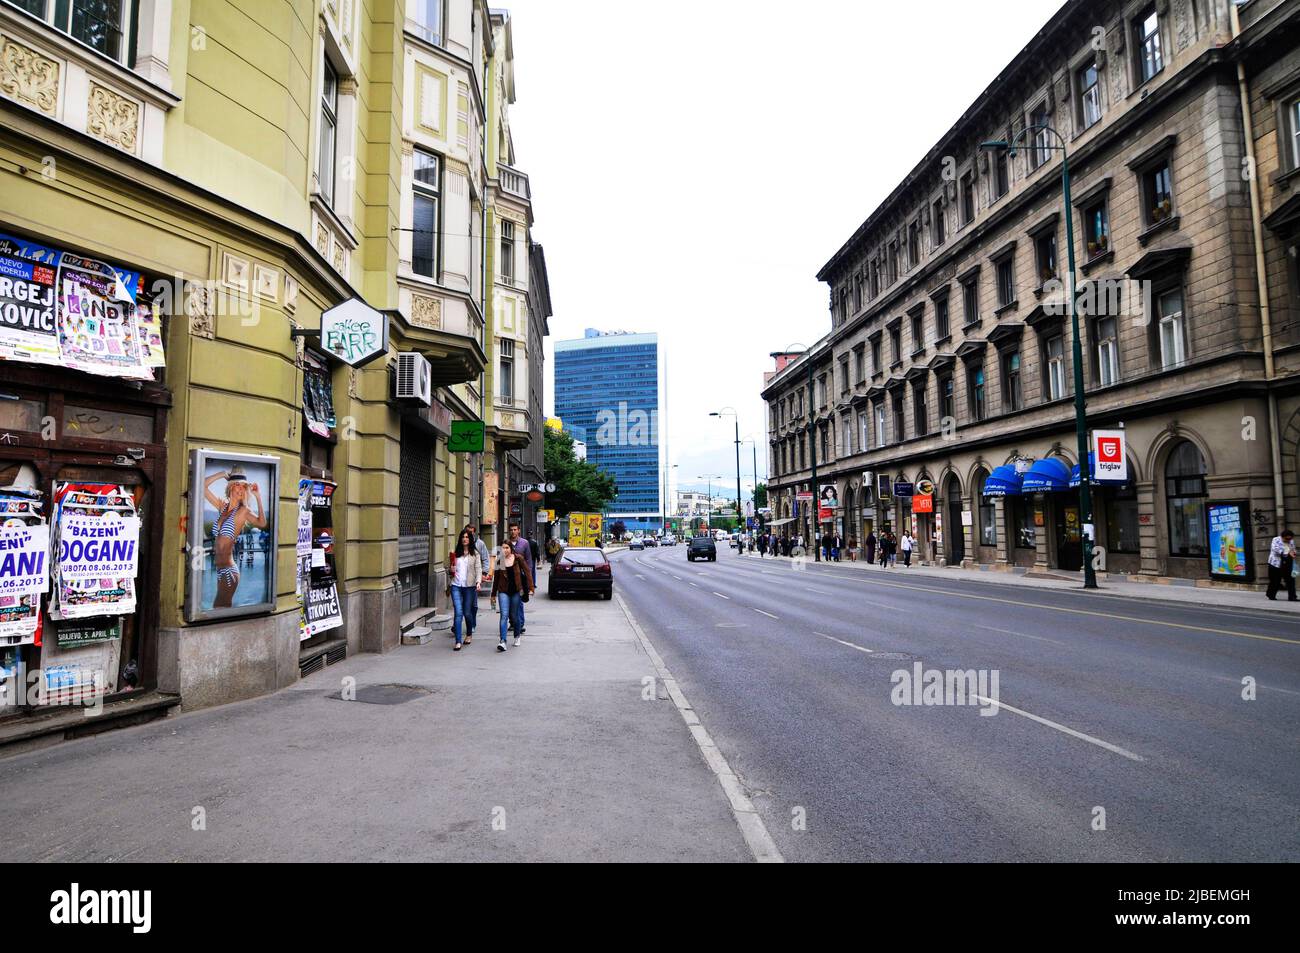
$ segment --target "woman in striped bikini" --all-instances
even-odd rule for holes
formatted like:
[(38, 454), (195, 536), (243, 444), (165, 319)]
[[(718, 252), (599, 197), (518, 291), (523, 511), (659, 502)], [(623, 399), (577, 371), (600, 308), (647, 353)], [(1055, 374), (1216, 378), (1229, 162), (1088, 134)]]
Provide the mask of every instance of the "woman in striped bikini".
[[(240, 580), (240, 573), (234, 555), (235, 543), (248, 524), (264, 531), (267, 527), (259, 485), (249, 482), (241, 467), (235, 467), (230, 470), (214, 474), (206, 479), (204, 488), (205, 498), (218, 513), (213, 525), (213, 557), (217, 575), (217, 589), (212, 608), (230, 607)], [(225, 499), (219, 498), (211, 488), (218, 480), (226, 480)], [(256, 502), (256, 516), (246, 503), (250, 491)]]

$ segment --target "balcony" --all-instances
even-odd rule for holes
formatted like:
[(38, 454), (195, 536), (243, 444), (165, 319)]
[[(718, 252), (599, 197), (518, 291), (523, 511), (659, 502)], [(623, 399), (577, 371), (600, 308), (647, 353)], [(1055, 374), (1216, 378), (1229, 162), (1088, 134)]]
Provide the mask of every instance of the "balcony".
[(493, 413), (491, 417), (491, 433), (498, 446), (504, 449), (517, 449), (527, 447), (531, 440), (531, 417), (528, 398), (520, 396), (506, 397), (497, 395), (493, 397)]
[(531, 198), (529, 179), (526, 174), (505, 165), (498, 163), (498, 176), (502, 191), (530, 204)]

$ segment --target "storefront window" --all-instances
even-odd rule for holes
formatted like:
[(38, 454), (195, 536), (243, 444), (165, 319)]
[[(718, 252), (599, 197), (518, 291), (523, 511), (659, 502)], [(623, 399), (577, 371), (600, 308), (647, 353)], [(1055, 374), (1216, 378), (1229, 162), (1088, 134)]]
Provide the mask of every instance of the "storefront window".
[(1021, 497), (1011, 499), (1011, 521), (1010, 525), (1013, 533), (1015, 547), (1019, 549), (1036, 549), (1036, 527), (1034, 519), (1034, 508), (1032, 500)]
[(1107, 546), (1112, 553), (1138, 554), (1139, 550), (1138, 533), (1139, 522), (1136, 487), (1129, 484), (1111, 491), (1107, 503)]
[(1200, 451), (1190, 442), (1184, 441), (1173, 450), (1166, 465), (1166, 490), (1168, 510), (1170, 555), (1188, 557), (1205, 557), (1208, 552), (1208, 546), (1205, 507), (1206, 487), (1206, 466)]
[(992, 499), (984, 495), (984, 484), (988, 478), (988, 474), (984, 474), (976, 481), (979, 488), (979, 520), (980, 546), (996, 546), (996, 508)]

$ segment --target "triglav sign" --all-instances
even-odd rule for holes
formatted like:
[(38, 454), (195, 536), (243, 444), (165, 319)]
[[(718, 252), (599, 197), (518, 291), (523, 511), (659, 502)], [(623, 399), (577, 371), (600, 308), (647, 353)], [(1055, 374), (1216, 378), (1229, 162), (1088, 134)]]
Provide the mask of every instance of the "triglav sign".
[(388, 327), (387, 316), (358, 299), (350, 299), (322, 313), (321, 322), (321, 347), (351, 367), (358, 367), (369, 362), (388, 350)]
[(1128, 478), (1124, 430), (1096, 430), (1093, 435), (1096, 449), (1094, 471), (1095, 478), (1100, 481), (1115, 482), (1126, 482)]

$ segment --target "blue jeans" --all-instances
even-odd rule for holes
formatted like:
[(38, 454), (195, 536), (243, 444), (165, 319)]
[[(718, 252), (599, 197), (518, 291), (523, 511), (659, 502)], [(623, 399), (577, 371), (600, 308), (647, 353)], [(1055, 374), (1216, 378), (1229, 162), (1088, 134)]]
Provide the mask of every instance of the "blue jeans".
[(517, 636), (522, 628), (523, 610), (522, 593), (509, 594), (504, 592), (498, 592), (497, 597), (500, 621), (500, 639), (503, 643), (506, 639), (508, 627), (512, 628)]
[(453, 627), (453, 634), (457, 645), (462, 644), (462, 620), (465, 620), (468, 631), (472, 636), (474, 624), (474, 613), (476, 612), (477, 594), (476, 588), (451, 585), (451, 595), (454, 614)]

